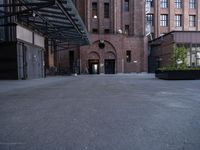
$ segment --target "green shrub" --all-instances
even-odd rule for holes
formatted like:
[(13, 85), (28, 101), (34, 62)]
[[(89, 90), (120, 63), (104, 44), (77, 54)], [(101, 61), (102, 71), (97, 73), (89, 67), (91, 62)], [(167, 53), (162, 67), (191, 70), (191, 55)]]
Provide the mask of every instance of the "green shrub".
[(176, 69), (185, 69), (187, 68), (187, 64), (186, 60), (187, 56), (187, 50), (184, 46), (180, 47), (178, 47), (174, 46), (173, 55), (171, 59), (172, 59), (172, 65), (170, 65)]
[(187, 65), (187, 50), (184, 46), (180, 47), (178, 47), (175, 45), (174, 44), (173, 54), (171, 58), (171, 63), (170, 65), (166, 67), (161, 68), (157, 69), (161, 71), (166, 71), (181, 70), (200, 70), (200, 68), (189, 68)]
[(181, 68), (169, 67), (162, 67), (164, 68), (160, 68), (157, 70), (164, 71), (169, 71), (182, 70), (200, 70), (200, 68), (187, 68), (189, 67), (185, 68), (183, 68), (179, 69)]

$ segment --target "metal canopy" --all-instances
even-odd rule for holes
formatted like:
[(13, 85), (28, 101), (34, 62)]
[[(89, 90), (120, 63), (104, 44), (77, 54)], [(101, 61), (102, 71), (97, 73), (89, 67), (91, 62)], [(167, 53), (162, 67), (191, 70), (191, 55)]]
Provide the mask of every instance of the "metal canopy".
[(36, 30), (51, 39), (56, 41), (81, 45), (87, 45), (90, 43), (88, 33), (83, 22), (82, 21), (72, 1), (70, 0), (16, 0), (12, 2), (14, 3), (8, 4), (0, 4), (0, 7), (4, 7), (5, 9), (10, 11), (0, 11), (0, 12), (5, 14), (0, 16), (0, 19), (9, 18), (18, 18), (14, 20), (16, 23), (20, 23), (24, 25), (27, 25), (35, 30)]

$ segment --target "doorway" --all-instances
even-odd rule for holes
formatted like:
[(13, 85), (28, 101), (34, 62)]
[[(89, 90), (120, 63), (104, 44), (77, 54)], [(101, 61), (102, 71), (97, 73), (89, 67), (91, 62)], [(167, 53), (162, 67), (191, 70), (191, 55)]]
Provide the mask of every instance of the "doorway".
[(27, 68), (28, 70), (27, 66), (28, 68), (27, 64), (28, 66), (27, 59), (27, 48), (23, 43), (22, 48), (22, 53), (23, 59), (22, 57), (23, 65), (23, 72), (22, 79), (24, 80), (28, 78), (28, 73)]
[(74, 73), (75, 72), (75, 68), (73, 67), (75, 67), (74, 62), (74, 51), (69, 51), (69, 63), (70, 73)]
[(115, 59), (106, 59), (105, 62), (105, 74), (115, 74)]
[(88, 65), (89, 63), (88, 67), (89, 66), (88, 70), (90, 74), (99, 74), (99, 60), (98, 59), (94, 59), (92, 60), (88, 60)]

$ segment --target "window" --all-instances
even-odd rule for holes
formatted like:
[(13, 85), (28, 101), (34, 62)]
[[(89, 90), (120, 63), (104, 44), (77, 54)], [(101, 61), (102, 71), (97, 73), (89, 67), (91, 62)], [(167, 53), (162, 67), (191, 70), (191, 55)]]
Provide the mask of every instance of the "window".
[(151, 6), (152, 8), (153, 6), (153, 0), (146, 0), (147, 5)]
[(92, 4), (92, 17), (96, 19), (97, 17), (98, 19), (98, 13), (97, 4), (98, 3), (94, 2)]
[(189, 0), (189, 8), (194, 9), (196, 4), (196, 0)]
[(109, 18), (110, 16), (110, 11), (109, 6), (110, 8), (109, 3), (104, 3), (104, 18)]
[(147, 17), (147, 24), (151, 24), (149, 25), (154, 26), (153, 19), (154, 21), (153, 16), (153, 14), (149, 14), (145, 17)]
[(125, 25), (125, 34), (129, 35), (129, 25)]
[(92, 32), (94, 34), (98, 34), (98, 29), (93, 29)]
[(182, 15), (175, 15), (175, 26), (177, 27), (181, 27), (182, 25)]
[(178, 8), (182, 8), (182, 0), (175, 0), (175, 7)]
[(110, 32), (110, 29), (104, 29), (104, 33), (107, 34), (111, 33)]
[(197, 67), (200, 67), (200, 45), (197, 45), (197, 50), (196, 54), (197, 62)]
[(196, 25), (196, 16), (194, 15), (190, 15), (189, 18), (189, 26), (191, 27), (195, 27)]
[(187, 57), (186, 62), (187, 60), (187, 65), (191, 67), (200, 67), (200, 45), (198, 44), (191, 44), (193, 45), (188, 45), (184, 46), (187, 48)]
[(168, 8), (168, 0), (161, 0), (160, 7), (163, 8)]
[(129, 12), (129, 0), (124, 0), (124, 10), (125, 12)]
[(164, 27), (168, 26), (168, 15), (167, 14), (164, 14), (160, 15), (160, 26), (166, 26)]
[(129, 64), (131, 61), (131, 51), (129, 50), (127, 51), (126, 52), (126, 59)]

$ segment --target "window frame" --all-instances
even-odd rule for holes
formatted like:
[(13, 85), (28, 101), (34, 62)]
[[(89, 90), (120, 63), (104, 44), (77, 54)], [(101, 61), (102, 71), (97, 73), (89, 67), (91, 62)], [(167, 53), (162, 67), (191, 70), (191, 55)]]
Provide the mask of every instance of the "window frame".
[(189, 27), (196, 27), (196, 15), (189, 15)]
[(168, 27), (168, 14), (161, 14), (160, 17), (160, 26), (163, 27)]
[(168, 8), (168, 4), (169, 6), (168, 1), (169, 0), (161, 0), (160, 3), (160, 8)]
[(146, 0), (147, 5), (149, 3), (150, 6), (153, 7), (154, 7), (154, 1), (152, 0)]
[(105, 2), (104, 5), (104, 18), (110, 18), (110, 3), (109, 2)]
[(182, 27), (182, 23), (183, 25), (182, 20), (182, 15), (180, 14), (176, 14), (175, 17), (175, 26), (178, 27)]
[(195, 9), (196, 7), (196, 0), (189, 0), (189, 8), (191, 9)]
[(125, 12), (129, 12), (130, 8), (130, 4), (129, 0), (124, 0), (124, 10)]
[(182, 0), (175, 0), (175, 8), (181, 9), (182, 7)]
[(152, 14), (148, 14), (147, 13), (146, 18), (147, 23), (151, 25), (152, 26), (154, 26), (154, 15)]
[(98, 18), (98, 3), (96, 2), (92, 2), (92, 18), (95, 18), (96, 15)]

